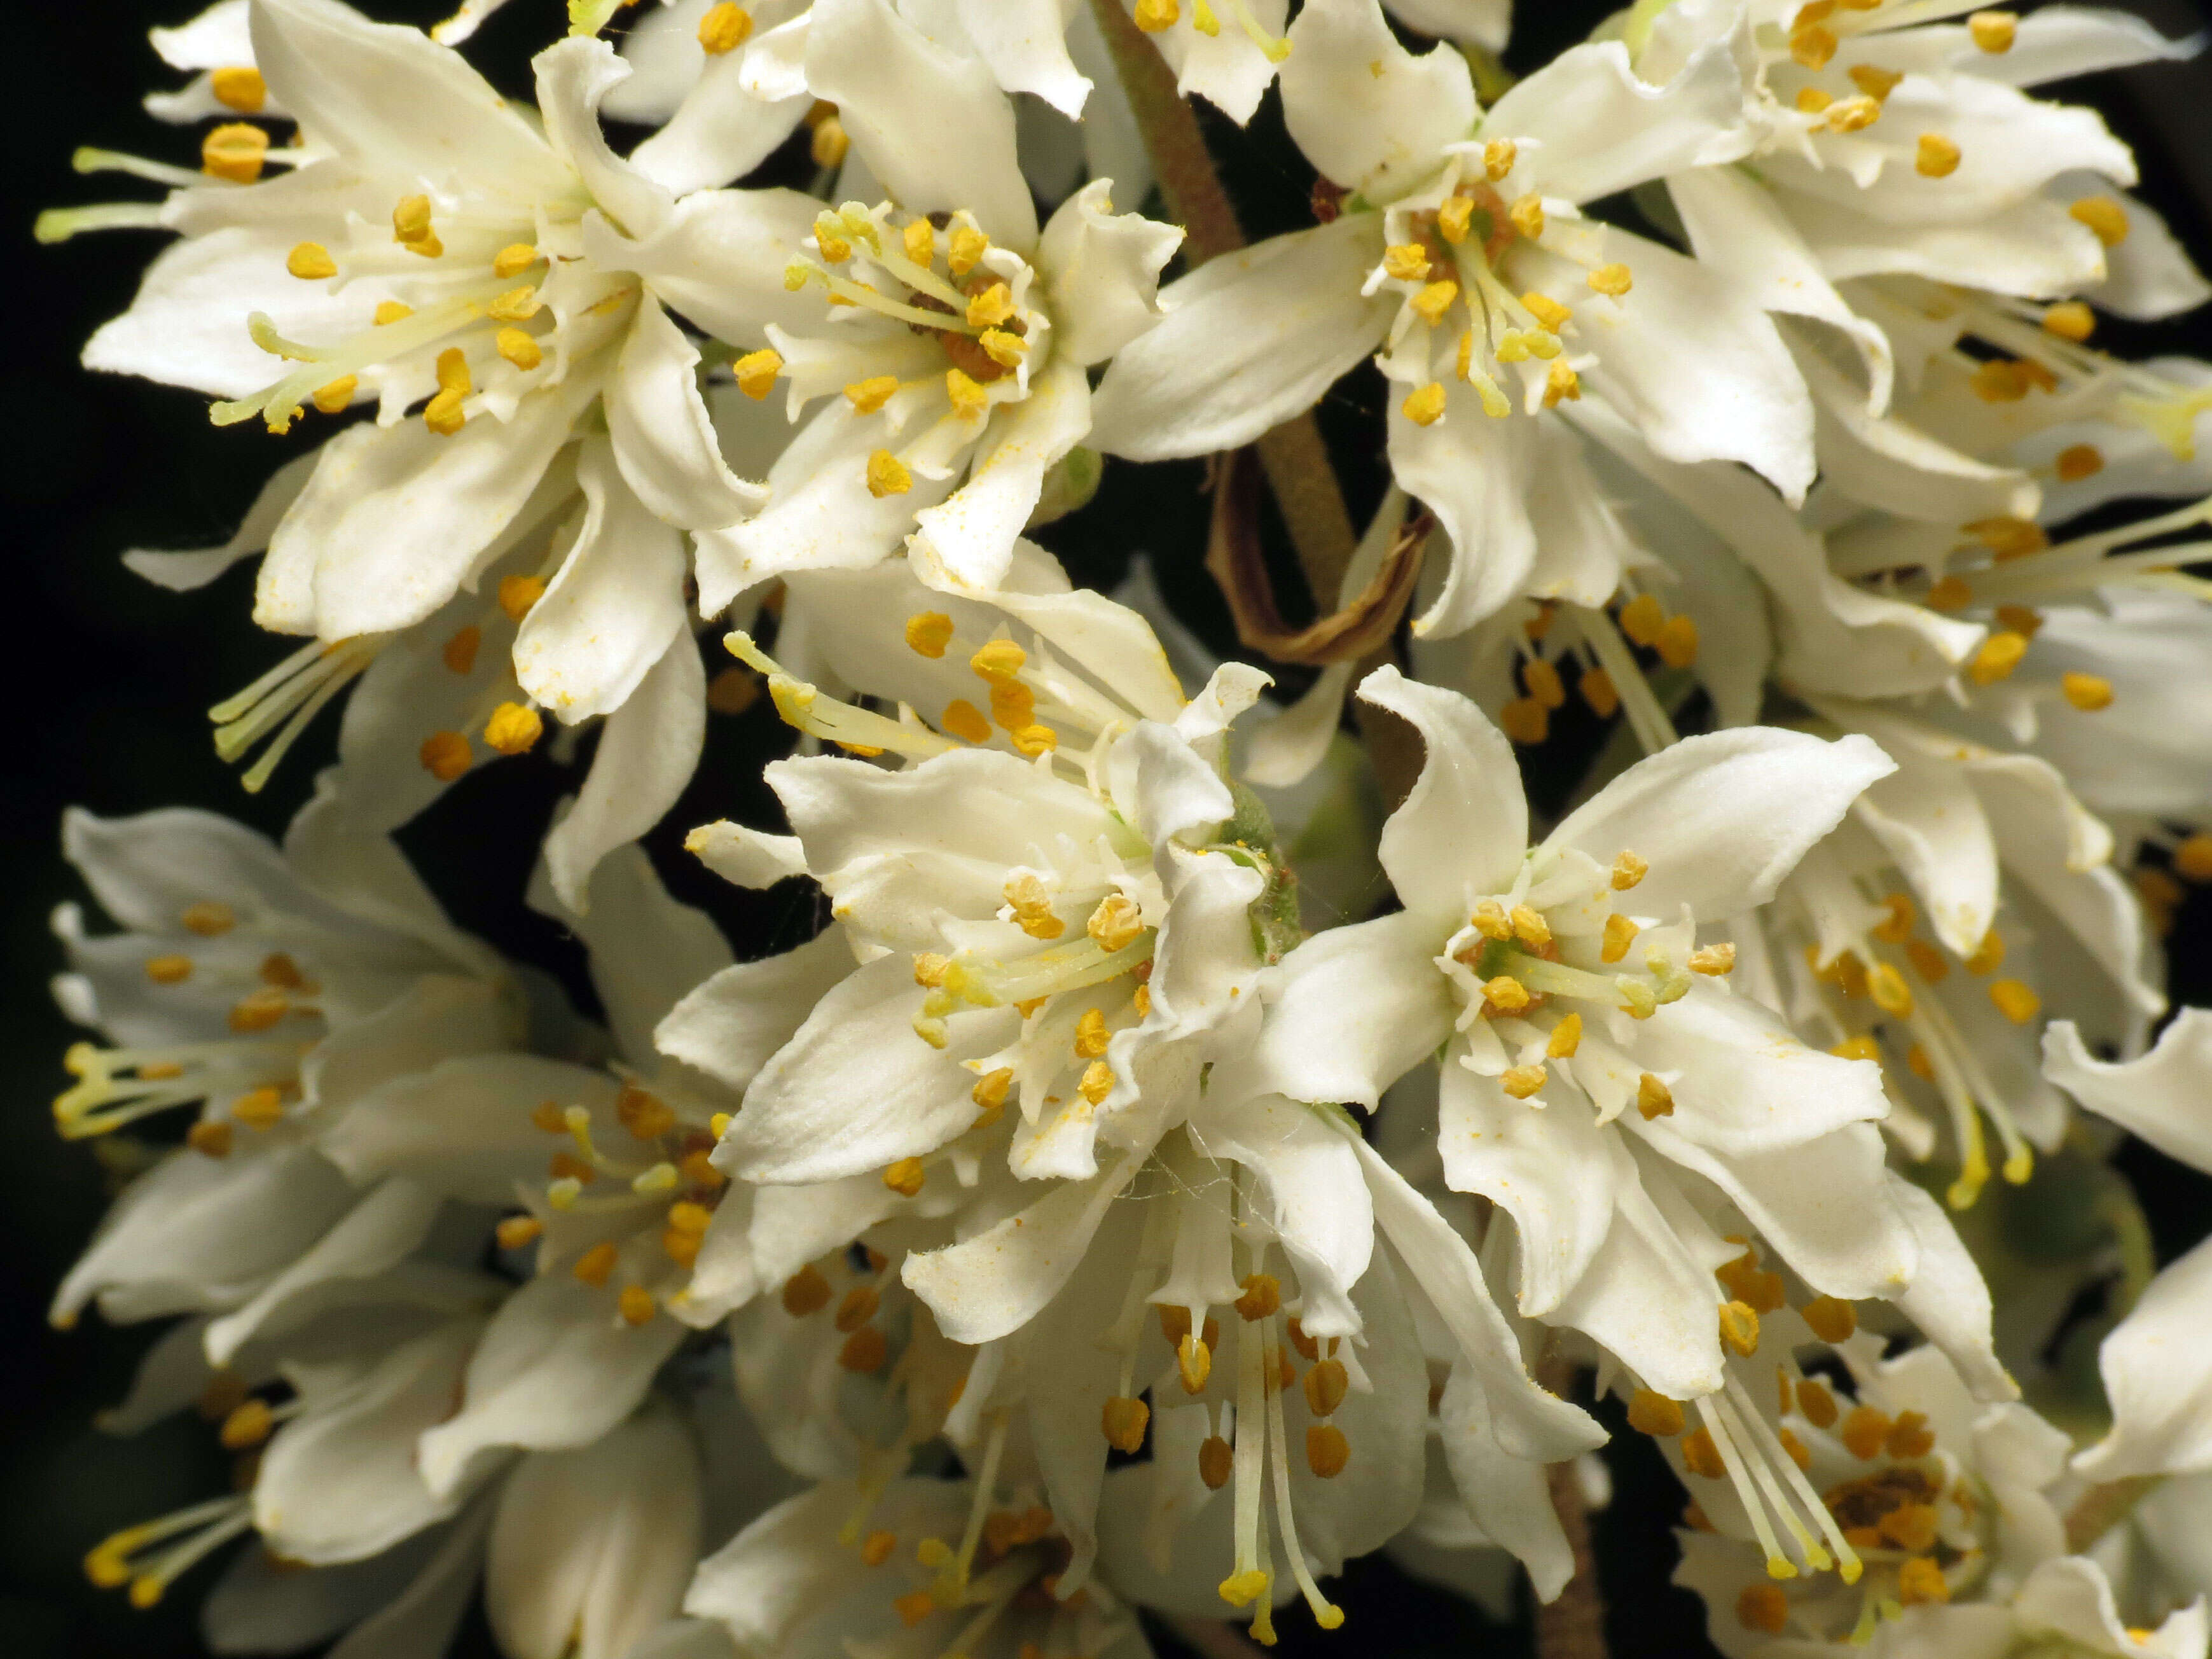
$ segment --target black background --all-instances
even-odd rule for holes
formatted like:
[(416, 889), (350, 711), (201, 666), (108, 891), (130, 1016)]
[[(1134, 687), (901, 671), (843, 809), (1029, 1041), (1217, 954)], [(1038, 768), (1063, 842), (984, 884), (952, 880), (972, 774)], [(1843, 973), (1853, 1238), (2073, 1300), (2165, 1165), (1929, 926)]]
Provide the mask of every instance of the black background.
[[(181, 803), (214, 808), (278, 835), (331, 749), (332, 715), (301, 744), (260, 798), (247, 797), (213, 753), (204, 709), (255, 677), (288, 648), (251, 627), (251, 563), (198, 594), (170, 595), (136, 580), (118, 562), (123, 548), (210, 546), (225, 539), (286, 443), (250, 425), (216, 430), (192, 395), (82, 372), (75, 355), (94, 325), (126, 306), (157, 238), (132, 231), (37, 248), (29, 230), (40, 208), (149, 192), (70, 172), (70, 151), (86, 143), (190, 164), (197, 135), (153, 122), (137, 100), (176, 82), (144, 42), (146, 26), (185, 21), (191, 3), (118, 5), (91, 2), (10, 8), (13, 52), (0, 264), (12, 279), (0, 339), (0, 605), (15, 619), (0, 637), (5, 778), (0, 795), (0, 1651), (24, 1659), (197, 1655), (192, 1610), (212, 1573), (204, 1567), (149, 1613), (84, 1583), (82, 1553), (108, 1531), (218, 1491), (223, 1462), (205, 1425), (190, 1418), (121, 1442), (92, 1430), (92, 1413), (118, 1398), (149, 1331), (109, 1329), (93, 1314), (68, 1335), (47, 1328), (46, 1299), (101, 1212), (112, 1183), (93, 1148), (58, 1141), (48, 1111), (71, 1036), (46, 989), (58, 957), (47, 920), (56, 902), (82, 895), (58, 854), (58, 817), (70, 802), (110, 815)], [(475, 775), (405, 834), (405, 842), (461, 924), (575, 981), (574, 947), (520, 903), (528, 854), (565, 776), (536, 757)], [(1705, 1653), (1696, 1601), (1668, 1586), (1679, 1496), (1643, 1438), (1625, 1434), (1611, 1451), (1620, 1495), (1596, 1524), (1613, 1651), (1622, 1657)], [(2142, 159), (2144, 190), (2191, 248), (2212, 263), (2212, 64), (2201, 61), (2093, 78), (2060, 89), (2100, 107)], [(1048, 537), (1080, 580), (1110, 586), (1133, 544), (1152, 550), (1177, 610), (1226, 652), (1226, 617), (1196, 563), (1201, 527), (1195, 465), (1113, 471), (1099, 502)], [(1340, 1591), (1351, 1622), (1333, 1638), (1286, 1609), (1285, 1650), (1404, 1655), (1525, 1650), (1528, 1638), (1407, 1580), (1377, 1559), (1353, 1565)], [(1310, 176), (1284, 139), (1271, 100), (1249, 134), (1206, 120), (1249, 228), (1261, 234), (1302, 224)], [(714, 816), (771, 821), (751, 773), (781, 738), (766, 710), (714, 721), (702, 777), (670, 820), (677, 830)], [(2166, 1260), (2212, 1228), (2212, 1185), (2136, 1147), (2124, 1153)], [(714, 904), (746, 956), (782, 945), (811, 928), (807, 915), (738, 900), (675, 856), (661, 862), (684, 896)], [(558, 0), (514, 0), (470, 51), (510, 91), (526, 90), (526, 58), (563, 26)], [(1356, 510), (1377, 485), (1376, 392), (1353, 376), (1323, 409)], [(1508, 64), (1525, 72), (1588, 32), (1608, 7), (1523, 2)], [(2212, 1003), (2212, 909), (2197, 894), (2173, 940), (2175, 1000)], [(2123, 349), (2212, 354), (2212, 320), (2200, 316), (2157, 331), (2110, 331)], [(2203, 27), (2191, 0), (2137, 5), (2171, 35)], [(446, 6), (389, 0), (377, 15), (428, 23)], [(472, 1622), (464, 1648), (489, 1652), (481, 1624)]]

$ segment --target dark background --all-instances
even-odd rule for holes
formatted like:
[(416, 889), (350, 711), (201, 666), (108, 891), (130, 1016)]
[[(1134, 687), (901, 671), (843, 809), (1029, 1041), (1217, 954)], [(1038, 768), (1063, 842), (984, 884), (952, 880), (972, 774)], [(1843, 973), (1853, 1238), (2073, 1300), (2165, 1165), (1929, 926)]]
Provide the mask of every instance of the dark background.
[[(115, 1182), (93, 1144), (64, 1145), (52, 1133), (48, 1103), (66, 1081), (58, 1060), (74, 1035), (46, 990), (58, 957), (47, 923), (55, 903), (82, 894), (58, 854), (58, 817), (70, 802), (113, 815), (180, 803), (209, 806), (277, 836), (331, 751), (334, 714), (301, 743), (261, 797), (247, 797), (213, 752), (204, 712), (285, 653), (250, 624), (252, 562), (196, 595), (163, 593), (120, 567), (124, 548), (210, 546), (224, 541), (286, 445), (250, 425), (216, 430), (193, 395), (81, 371), (75, 354), (95, 325), (126, 306), (158, 238), (131, 231), (37, 248), (29, 228), (40, 208), (143, 193), (123, 179), (76, 178), (69, 153), (84, 143), (190, 164), (198, 133), (153, 122), (137, 100), (176, 80), (144, 43), (145, 27), (185, 21), (193, 3), (95, 3), (12, 8), (11, 136), (0, 224), (12, 292), (0, 373), (0, 514), (12, 625), (0, 650), (9, 754), (0, 811), (0, 1649), (19, 1659), (158, 1659), (199, 1653), (192, 1615), (212, 1571), (204, 1566), (149, 1613), (84, 1583), (82, 1554), (107, 1532), (219, 1491), (223, 1462), (206, 1426), (190, 1418), (122, 1442), (92, 1430), (92, 1413), (118, 1398), (150, 1331), (108, 1329), (93, 1313), (65, 1336), (47, 1328), (45, 1301), (100, 1214)], [(521, 905), (524, 860), (565, 778), (536, 757), (476, 774), (406, 833), (405, 842), (462, 924), (574, 980), (574, 946)], [(1616, 1503), (1596, 1522), (1613, 1652), (1621, 1656), (1705, 1653), (1695, 1601), (1667, 1587), (1680, 1497), (1641, 1436), (1615, 1441)], [(2059, 90), (2097, 105), (2138, 151), (2146, 194), (2202, 258), (2212, 253), (2212, 64), (2203, 61), (2095, 77)], [(1202, 529), (1194, 466), (1113, 471), (1100, 502), (1048, 537), (1081, 580), (1110, 586), (1132, 522), (1142, 523), (1176, 608), (1224, 652), (1231, 645), (1219, 601), (1195, 566)], [(1351, 1623), (1333, 1640), (1286, 1611), (1287, 1650), (1399, 1654), (1525, 1650), (1528, 1638), (1404, 1578), (1378, 1559), (1354, 1565), (1341, 1590)], [(1283, 137), (1271, 103), (1247, 136), (1208, 119), (1233, 188), (1255, 234), (1302, 223), (1309, 179)], [(714, 721), (702, 781), (671, 819), (678, 828), (722, 815), (769, 822), (757, 787), (742, 781), (780, 742), (780, 728), (762, 711)], [(2164, 1261), (2212, 1228), (2212, 1185), (2136, 1147), (2121, 1160), (2143, 1196)], [(514, 0), (470, 51), (509, 90), (525, 90), (526, 56), (563, 27), (557, 0)], [(662, 860), (684, 896), (714, 905), (747, 956), (786, 942), (807, 918), (739, 902), (678, 858)], [(1375, 393), (1353, 378), (1323, 408), (1356, 511), (1379, 477), (1370, 441)], [(1523, 2), (1508, 64), (1524, 71), (1587, 33), (1609, 6)], [(2197, 895), (2174, 940), (2176, 1000), (2212, 1003), (2212, 906)], [(2158, 331), (2106, 331), (2117, 349), (2212, 354), (2212, 320), (2200, 316)], [(2203, 27), (2193, 0), (2140, 0), (2136, 8), (2172, 35)], [(376, 15), (427, 24), (451, 8), (419, 0), (385, 0)], [(480, 1626), (464, 1642), (488, 1652)]]

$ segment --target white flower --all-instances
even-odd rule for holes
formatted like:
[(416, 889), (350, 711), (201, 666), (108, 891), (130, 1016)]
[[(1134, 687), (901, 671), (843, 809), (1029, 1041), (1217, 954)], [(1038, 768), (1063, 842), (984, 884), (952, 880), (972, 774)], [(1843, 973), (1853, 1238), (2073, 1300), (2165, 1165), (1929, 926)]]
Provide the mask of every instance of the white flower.
[(1164, 294), (1169, 320), (1119, 356), (1100, 390), (1097, 442), (1107, 451), (1146, 459), (1237, 447), (1305, 407), (1370, 351), (1394, 383), (1389, 442), (1394, 476), (1435, 512), (1455, 548), (1451, 576), (1417, 627), (1437, 635), (1461, 631), (1524, 591), (1601, 603), (1637, 556), (1583, 472), (1577, 444), (1544, 413), (1585, 397), (1615, 411), (1671, 461), (1741, 460), (1797, 501), (1812, 478), (1811, 404), (1771, 322), (1696, 264), (1661, 246), (1581, 217), (1578, 206), (1676, 168), (1729, 160), (1746, 149), (1736, 70), (1723, 49), (1705, 51), (1662, 88), (1638, 80), (1619, 42), (1577, 47), (1480, 111), (1465, 60), (1448, 47), (1416, 58), (1395, 42), (1374, 0), (1328, 0), (1301, 13), (1284, 76), (1285, 117), (1303, 150), (1346, 196), (1334, 221), (1214, 261)]
[[(982, 592), (1003, 580), (1014, 542), (1036, 507), (1048, 475), (1090, 432), (1091, 394), (1086, 374), (1153, 324), (1156, 276), (1181, 240), (1176, 228), (1111, 210), (1108, 180), (1096, 180), (1061, 206), (1041, 232), (1016, 156), (1013, 109), (981, 64), (938, 46), (878, 0), (820, 0), (809, 24), (806, 76), (817, 94), (837, 101), (856, 152), (892, 199), (872, 208), (855, 201), (816, 216), (810, 255), (794, 258), (784, 282), (815, 314), (769, 328), (770, 349), (740, 361), (738, 383), (757, 398), (787, 378), (790, 415), (828, 397), (770, 473), (771, 505), (757, 517), (709, 536), (702, 544), (700, 606), (714, 615), (744, 586), (793, 570), (866, 567), (908, 543), (917, 571), (937, 586)], [(963, 118), (948, 131), (944, 112), (957, 108)]]
[[(793, 308), (778, 280), (811, 209), (793, 192), (700, 192), (684, 199), (608, 149), (597, 125), (599, 100), (628, 71), (603, 42), (569, 40), (537, 59), (543, 131), (515, 112), (454, 53), (407, 29), (371, 24), (332, 0), (256, 0), (256, 63), (307, 135), (303, 145), (201, 178), (155, 167), (180, 185), (160, 213), (185, 239), (157, 259), (132, 307), (87, 347), (88, 363), (229, 395), (219, 422), (262, 415), (280, 432), (310, 403), (334, 413), (373, 393), (380, 416), (333, 439), (270, 532), (255, 610), (264, 626), (337, 642), (386, 634), (426, 617), (499, 556), (518, 517), (544, 509), (580, 419), (597, 402), (609, 434), (578, 535), (538, 573), (551, 598), (516, 644), (517, 671), (534, 699), (571, 720), (618, 707), (683, 627), (685, 557), (677, 530), (729, 525), (763, 499), (723, 464), (693, 374), (701, 355), (663, 308), (664, 300), (708, 331), (744, 343)], [(266, 351), (305, 365), (270, 383)], [(264, 161), (293, 165), (283, 178), (260, 179)], [(403, 416), (426, 397), (420, 423)]]
[[(2085, 1655), (2201, 1659), (2208, 1637), (2203, 1601), (2174, 1613), (2156, 1631), (2125, 1627), (2106, 1574), (2090, 1560), (2069, 1554), (2059, 1507), (2069, 1443), (2062, 1433), (2022, 1405), (1978, 1407), (1937, 1351), (1923, 1347), (1888, 1361), (1863, 1337), (1842, 1347), (1856, 1395), (1838, 1401), (1825, 1382), (1783, 1369), (1789, 1404), (1778, 1416), (1774, 1388), (1759, 1390), (1764, 1431), (1778, 1437), (1821, 1497), (1823, 1518), (1849, 1538), (1865, 1573), (1772, 1577), (1726, 1490), (1701, 1486), (1676, 1579), (1706, 1599), (1710, 1637), (1729, 1659), (1862, 1651), (1890, 1659), (1949, 1659), (1952, 1655), (2048, 1650)], [(1705, 1449), (1673, 1459), (1692, 1476), (1711, 1474)]]

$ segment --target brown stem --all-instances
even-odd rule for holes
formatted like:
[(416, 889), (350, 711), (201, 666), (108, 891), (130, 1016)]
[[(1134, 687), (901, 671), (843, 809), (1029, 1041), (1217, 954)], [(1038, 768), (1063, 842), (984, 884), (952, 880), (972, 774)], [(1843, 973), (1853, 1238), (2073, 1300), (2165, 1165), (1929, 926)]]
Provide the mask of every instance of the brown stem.
[[(1536, 1659), (1607, 1659), (1604, 1602), (1590, 1532), (1588, 1508), (1573, 1462), (1548, 1464), (1546, 1473), (1549, 1493), (1573, 1555), (1574, 1574), (1554, 1601), (1536, 1607)], [(1554, 1353), (1543, 1359), (1535, 1370), (1539, 1382), (1549, 1391), (1565, 1397), (1571, 1385), (1574, 1373), (1571, 1365)]]
[(2087, 1549), (2115, 1526), (2124, 1521), (2138, 1503), (2160, 1483), (2162, 1476), (2143, 1475), (2124, 1478), (2091, 1486), (2081, 1494), (2064, 1516), (2069, 1553), (2079, 1553)]
[[(1184, 252), (1192, 267), (1246, 246), (1246, 237), (1212, 158), (1194, 112), (1177, 90), (1174, 73), (1118, 0), (1092, 0), (1093, 9), (1138, 125), (1169, 212), (1185, 231)], [(1309, 411), (1263, 434), (1256, 445), (1319, 613), (1334, 605), (1357, 540), (1339, 483), (1312, 413)]]

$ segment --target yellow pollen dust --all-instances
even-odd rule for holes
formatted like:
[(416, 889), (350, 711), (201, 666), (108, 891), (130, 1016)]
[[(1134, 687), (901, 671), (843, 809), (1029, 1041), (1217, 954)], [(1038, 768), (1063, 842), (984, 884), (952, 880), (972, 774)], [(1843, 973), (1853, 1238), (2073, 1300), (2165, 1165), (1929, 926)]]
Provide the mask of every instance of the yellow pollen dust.
[(1961, 150), (1955, 142), (1944, 135), (1931, 132), (1920, 134), (1917, 137), (1914, 165), (1916, 171), (1923, 176), (1932, 178), (1947, 177), (1955, 171), (1961, 161)]
[(259, 112), (266, 102), (266, 83), (260, 71), (252, 65), (220, 67), (211, 71), (210, 89), (217, 101), (231, 110), (249, 114)]
[(2092, 197), (2075, 201), (2068, 209), (2069, 216), (2090, 229), (2106, 247), (2117, 246), (2126, 239), (2130, 228), (2127, 214), (2120, 203), (2108, 197)]
[(327, 278), (337, 275), (337, 265), (325, 247), (316, 242), (304, 241), (295, 246), (287, 255), (286, 270), (295, 278), (311, 281)]
[(226, 123), (210, 131), (202, 144), (202, 169), (207, 175), (235, 183), (252, 184), (259, 179), (270, 143), (264, 130), (247, 123)]
[(720, 0), (702, 17), (697, 32), (698, 43), (709, 56), (724, 56), (743, 44), (751, 33), (753, 21), (750, 13), (730, 0)]
[(1077, 1057), (1086, 1060), (1097, 1059), (1106, 1053), (1110, 1039), (1102, 1010), (1095, 1006), (1085, 1012), (1079, 1018), (1073, 1041), (1073, 1049)]

